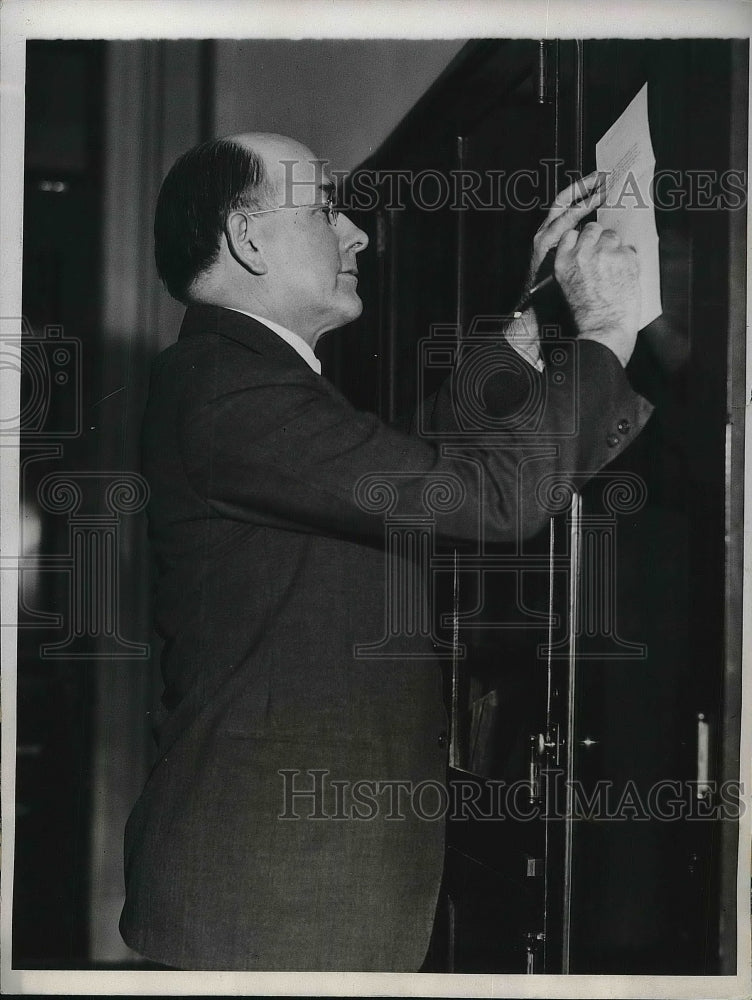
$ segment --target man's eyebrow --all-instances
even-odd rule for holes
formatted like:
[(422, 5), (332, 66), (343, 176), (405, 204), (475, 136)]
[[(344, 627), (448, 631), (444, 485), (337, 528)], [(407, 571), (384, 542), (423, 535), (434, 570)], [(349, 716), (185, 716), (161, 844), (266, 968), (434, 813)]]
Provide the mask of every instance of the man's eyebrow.
[(318, 189), (328, 196), (330, 199), (336, 192), (336, 186), (333, 181), (329, 181), (318, 185)]

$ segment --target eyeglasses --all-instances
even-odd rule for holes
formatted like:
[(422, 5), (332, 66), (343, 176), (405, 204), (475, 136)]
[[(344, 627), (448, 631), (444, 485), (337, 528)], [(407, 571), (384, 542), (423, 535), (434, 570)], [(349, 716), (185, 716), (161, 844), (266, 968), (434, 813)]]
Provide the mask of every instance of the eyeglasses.
[(326, 213), (329, 224), (333, 226), (336, 224), (339, 213), (339, 209), (336, 205), (335, 196), (331, 195), (325, 203), (316, 203), (309, 205), (302, 205), (282, 206), (272, 209), (261, 210), (249, 213), (237, 208), (236, 210), (249, 217), (272, 213), (287, 210), (312, 209), (320, 209)]

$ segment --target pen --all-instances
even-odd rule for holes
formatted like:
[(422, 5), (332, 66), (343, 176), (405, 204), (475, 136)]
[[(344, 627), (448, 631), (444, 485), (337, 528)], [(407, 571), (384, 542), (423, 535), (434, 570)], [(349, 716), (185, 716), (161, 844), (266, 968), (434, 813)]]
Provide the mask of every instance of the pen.
[[(523, 301), (513, 313), (513, 319), (520, 318), (525, 310), (531, 305), (531, 301), (535, 295), (548, 286), (554, 281), (554, 275), (550, 274), (544, 278), (533, 286)], [(574, 207), (578, 207), (583, 202), (594, 197), (597, 194), (602, 193), (603, 187), (603, 178), (599, 178), (593, 189), (575, 203)], [(548, 252), (547, 257), (552, 262), (556, 251), (556, 247), (552, 247)], [(542, 266), (545, 267), (545, 260)]]
[(521, 317), (523, 312), (529, 307), (534, 296), (544, 288), (549, 286), (554, 280), (554, 276), (552, 273), (533, 286), (524, 300), (513, 313), (513, 318), (517, 319)]

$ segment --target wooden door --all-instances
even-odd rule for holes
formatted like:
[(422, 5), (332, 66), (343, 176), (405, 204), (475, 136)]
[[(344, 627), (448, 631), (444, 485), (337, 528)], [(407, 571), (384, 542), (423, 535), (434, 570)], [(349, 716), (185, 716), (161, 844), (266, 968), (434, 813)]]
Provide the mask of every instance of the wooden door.
[[(442, 330), (449, 345), (490, 336), (514, 304), (527, 264), (527, 248), (551, 198), (570, 176), (594, 168), (594, 145), (646, 81), (657, 171), (678, 171), (686, 202), (658, 206), (664, 315), (642, 333), (627, 375), (657, 409), (647, 429), (630, 449), (569, 504), (539, 536), (516, 547), (440, 553), (435, 564), (444, 584), (438, 617), (457, 654), (446, 666), (446, 695), (452, 718), (450, 782), (479, 792), (473, 807), (449, 819), (446, 875), (430, 967), (459, 972), (695, 973), (734, 972), (735, 831), (733, 787), (719, 785), (738, 776), (743, 368), (744, 174), (746, 142), (746, 47), (741, 43), (706, 41), (528, 41), (471, 43), (365, 167), (381, 171), (476, 173), (486, 186), (448, 212), (409, 202), (357, 216), (376, 246), (376, 268), (362, 264), (365, 317), (333, 342), (332, 363), (343, 387), (357, 401), (392, 419), (436, 386), (440, 366), (426, 364), (425, 343)], [(549, 364), (558, 339), (572, 334), (560, 310), (550, 329)], [(679, 815), (666, 817), (665, 794), (678, 787)], [(718, 199), (698, 211), (691, 197)]]
[(570, 894), (565, 901), (564, 971), (587, 973), (694, 974), (717, 972), (731, 962), (733, 928), (720, 915), (734, 911), (733, 898), (722, 899), (721, 870), (730, 863), (734, 840), (733, 804), (723, 802), (734, 767), (729, 756), (722, 763), (722, 746), (735, 726), (734, 699), (724, 680), (738, 638), (728, 616), (735, 599), (725, 583), (742, 553), (729, 545), (727, 533), (741, 479), (741, 465), (726, 465), (731, 442), (738, 434), (730, 393), (738, 391), (728, 360), (740, 345), (731, 324), (729, 272), (732, 229), (740, 224), (741, 199), (733, 187), (731, 149), (733, 43), (690, 41), (586, 42), (583, 53), (585, 170), (593, 168), (594, 144), (647, 81), (651, 130), (656, 158), (656, 220), (660, 236), (663, 315), (641, 333), (627, 372), (634, 386), (655, 404), (655, 413), (639, 440), (583, 492), (578, 525), (580, 607), (573, 638), (576, 656), (569, 678), (568, 773), (600, 819), (583, 820), (575, 807), (563, 863)]

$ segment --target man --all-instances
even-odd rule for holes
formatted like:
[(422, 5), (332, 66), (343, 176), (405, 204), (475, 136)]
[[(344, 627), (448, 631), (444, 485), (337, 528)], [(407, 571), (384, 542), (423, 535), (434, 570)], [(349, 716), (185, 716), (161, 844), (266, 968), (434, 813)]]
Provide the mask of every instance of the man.
[[(321, 375), (313, 349), (321, 335), (358, 317), (357, 256), (369, 243), (365, 234), (331, 205), (329, 178), (308, 149), (285, 137), (254, 133), (202, 145), (178, 160), (162, 186), (155, 221), (156, 263), (169, 291), (188, 306), (178, 342), (156, 360), (144, 430), (144, 469), (151, 486), (150, 533), (160, 567), (156, 620), (164, 639), (165, 716), (158, 731), (160, 758), (130, 818), (126, 835), (127, 898), (120, 927), (126, 941), (145, 956), (172, 967), (202, 969), (416, 971), (427, 953), (442, 869), (444, 825), (394, 804), (394, 791), (445, 780), (447, 724), (434, 650), (419, 629), (393, 659), (360, 657), (355, 649), (383, 636), (385, 608), (384, 524), (378, 501), (385, 489), (402, 513), (420, 516), (426, 490), (439, 483), (456, 486), (458, 500), (438, 520), (442, 538), (508, 540), (540, 530), (549, 516), (536, 500), (535, 485), (545, 473), (593, 473), (622, 450), (646, 421), (651, 407), (631, 391), (622, 371), (634, 347), (639, 302), (635, 253), (599, 227), (572, 228), (597, 202), (597, 192), (575, 206), (573, 190), (550, 213), (536, 241), (532, 271), (557, 243), (556, 275), (579, 331), (580, 429), (530, 457), (529, 443), (482, 449), (469, 461), (444, 456), (437, 446), (385, 426), (370, 414), (356, 412)], [(550, 380), (539, 433), (560, 435), (571, 412), (571, 390)], [(450, 380), (424, 408), (432, 427), (450, 432), (458, 427)], [(501, 411), (526, 377), (501, 374), (488, 382), (488, 405)], [(498, 349), (508, 372), (525, 365), (500, 336)], [(536, 359), (534, 337), (521, 347)]]

